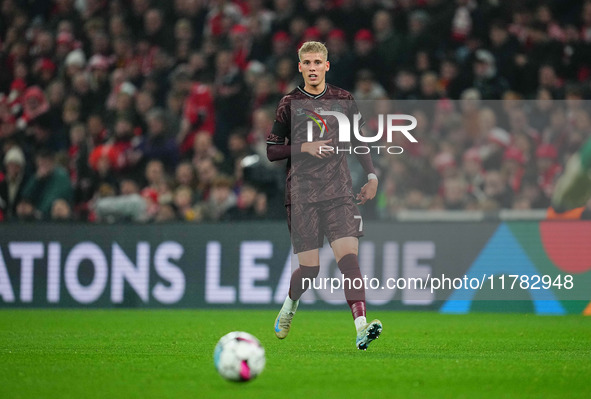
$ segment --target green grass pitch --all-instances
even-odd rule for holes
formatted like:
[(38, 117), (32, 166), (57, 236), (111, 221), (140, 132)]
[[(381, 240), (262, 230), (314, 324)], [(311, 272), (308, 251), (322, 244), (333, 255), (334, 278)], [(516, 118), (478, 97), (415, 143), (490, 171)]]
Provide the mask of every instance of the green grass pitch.
[[(205, 310), (0, 310), (0, 399), (36, 398), (178, 398), (442, 398), (588, 398), (591, 391), (591, 318), (582, 316), (537, 316), (529, 314), (480, 313), (464, 315), (446, 315), (429, 312), (405, 312), (373, 311), (370, 316), (380, 317), (384, 325), (383, 335), (364, 352), (355, 350), (353, 321), (346, 307), (338, 311), (309, 311), (303, 306), (295, 317), (290, 336), (281, 342), (273, 334), (275, 311)], [(267, 365), (260, 378), (248, 383), (230, 383), (218, 376), (213, 366), (212, 353), (217, 340), (226, 333), (235, 330), (247, 331), (258, 337), (266, 349)]]

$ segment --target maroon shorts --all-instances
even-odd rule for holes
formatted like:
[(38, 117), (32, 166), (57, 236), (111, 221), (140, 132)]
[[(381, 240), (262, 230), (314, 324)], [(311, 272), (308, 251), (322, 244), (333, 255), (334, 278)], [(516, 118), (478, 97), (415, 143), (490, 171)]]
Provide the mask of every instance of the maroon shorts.
[(325, 236), (330, 244), (337, 239), (347, 237), (359, 237), (363, 236), (361, 215), (352, 197), (341, 197), (333, 199), (314, 203), (292, 204), (286, 206), (287, 211), (288, 227), (290, 232), (294, 253), (298, 253), (323, 247)]

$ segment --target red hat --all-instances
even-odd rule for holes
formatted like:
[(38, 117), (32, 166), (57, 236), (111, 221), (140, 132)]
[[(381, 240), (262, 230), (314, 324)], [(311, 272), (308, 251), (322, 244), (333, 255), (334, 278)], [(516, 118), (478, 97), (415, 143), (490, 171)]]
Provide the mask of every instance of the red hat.
[(321, 34), (318, 28), (317, 28), (313, 26), (308, 28), (304, 31), (303, 37), (304, 36), (307, 40), (314, 39), (312, 40), (316, 40), (320, 39), (321, 35)]
[(233, 34), (240, 35), (248, 33), (248, 30), (246, 26), (240, 24), (236, 24), (231, 28), (230, 33)]
[(291, 40), (289, 34), (284, 31), (277, 31), (273, 36), (273, 42), (282, 41), (288, 42)]
[(359, 40), (372, 41), (373, 43), (374, 37), (370, 30), (366, 29), (362, 29), (356, 32), (354, 39), (357, 41)]
[(114, 146), (110, 145), (102, 145), (95, 147), (89, 156), (88, 162), (91, 167), (96, 170), (98, 166), (99, 159), (105, 158), (108, 160), (111, 167), (115, 167), (117, 165), (117, 161), (118, 155), (116, 150)]
[(52, 72), (55, 71), (56, 67), (54, 63), (48, 58), (42, 58), (40, 61), (39, 66), (40, 70), (48, 70)]
[(542, 144), (537, 148), (536, 153), (536, 157), (539, 158), (548, 158), (554, 160), (558, 157), (558, 152), (554, 145), (548, 144)]
[(515, 147), (510, 147), (505, 150), (503, 157), (503, 160), (514, 160), (521, 164), (525, 164), (525, 158), (521, 150)]
[(311, 26), (305, 30), (304, 33), (304, 38), (306, 38), (308, 40), (313, 39), (311, 40), (316, 40), (320, 39), (320, 31), (317, 27), (313, 26)]
[(19, 78), (20, 79), (15, 79), (11, 84), (10, 88), (11, 92), (13, 90), (23, 91), (26, 87), (27, 86), (25, 81), (23, 79)]
[(328, 37), (328, 39), (336, 39), (345, 40), (346, 38), (345, 32), (343, 30), (339, 29), (333, 29), (329, 32)]

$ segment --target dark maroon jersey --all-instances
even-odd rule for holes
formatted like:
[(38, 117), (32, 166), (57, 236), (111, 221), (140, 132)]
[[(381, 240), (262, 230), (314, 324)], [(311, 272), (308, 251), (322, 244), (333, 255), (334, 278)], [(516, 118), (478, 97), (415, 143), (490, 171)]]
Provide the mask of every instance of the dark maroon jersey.
[[(349, 196), (353, 195), (351, 175), (347, 165), (346, 152), (341, 151), (323, 159), (315, 158), (306, 153), (299, 153), (302, 144), (308, 141), (309, 122), (311, 124), (313, 137), (312, 141), (327, 140), (332, 140), (331, 147), (343, 149), (349, 148), (350, 144), (338, 142), (339, 125), (337, 119), (331, 115), (320, 116), (319, 111), (337, 111), (347, 116), (353, 129), (353, 115), (359, 113), (353, 96), (347, 91), (327, 83), (325, 90), (320, 95), (313, 95), (298, 87), (283, 97), (278, 105), (274, 127), (267, 140), (267, 144), (272, 145), (290, 144), (292, 149), (292, 155), (288, 163), (288, 170), (286, 184), (286, 204), (297, 203), (311, 203)], [(363, 119), (360, 119), (359, 126), (363, 126)]]

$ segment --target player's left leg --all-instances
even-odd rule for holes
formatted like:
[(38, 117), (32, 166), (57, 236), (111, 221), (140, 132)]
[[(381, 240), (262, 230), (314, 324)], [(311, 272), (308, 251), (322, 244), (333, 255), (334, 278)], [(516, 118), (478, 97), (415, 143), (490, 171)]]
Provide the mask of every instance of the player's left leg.
[(331, 242), (331, 246), (333, 250), (337, 264), (344, 278), (344, 285), (345, 297), (352, 313), (357, 333), (356, 342), (357, 349), (366, 350), (369, 344), (374, 340), (378, 338), (382, 331), (382, 323), (376, 319), (367, 324), (366, 315), (365, 288), (358, 262), (358, 241), (357, 237), (342, 237)]
[(299, 303), (299, 300), (304, 292), (311, 287), (313, 279), (317, 277), (319, 270), (319, 249), (315, 249), (297, 253), (300, 266), (291, 274), (289, 291), (281, 309), (276, 318), (274, 327), (275, 335), (280, 339), (286, 338), (290, 330), (291, 324)]
[(319, 274), (319, 249), (322, 245), (324, 237), (319, 230), (317, 208), (311, 204), (293, 204), (287, 206), (288, 225), (294, 250), (298, 257), (299, 267), (291, 274), (289, 291), (275, 320), (274, 327), (275, 336), (280, 339), (286, 338), (290, 330), (292, 322), (298, 307), (300, 297), (312, 284), (313, 279)]

